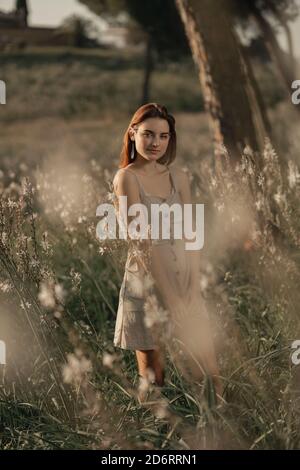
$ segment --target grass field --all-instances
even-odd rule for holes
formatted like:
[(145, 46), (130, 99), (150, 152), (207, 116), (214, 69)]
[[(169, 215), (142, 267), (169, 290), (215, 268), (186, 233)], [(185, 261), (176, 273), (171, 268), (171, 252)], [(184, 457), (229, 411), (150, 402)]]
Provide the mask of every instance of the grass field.
[(168, 356), (166, 386), (161, 390), (149, 388), (147, 401), (141, 405), (137, 398), (138, 379), (134, 354), (114, 349), (112, 342), (118, 298), (127, 248), (121, 244), (99, 243), (95, 237), (96, 207), (109, 196), (108, 182), (116, 172), (121, 144), (130, 116), (139, 104), (143, 74), (141, 54), (129, 50), (120, 55), (119, 51), (82, 52), (70, 49), (62, 52), (36, 49), (20, 54), (0, 55), (0, 78), (7, 82), (7, 105), (0, 107), (0, 186), (1, 190), (0, 209), (0, 337), (7, 345), (7, 366), (0, 366), (0, 449), (197, 449), (208, 448), (299, 449), (299, 368), (291, 363), (291, 342), (299, 337), (299, 194), (300, 190), (298, 117), (288, 103), (281, 101), (283, 91), (269, 86), (270, 69), (257, 68), (256, 72), (263, 84), (278, 157), (269, 143), (263, 156), (263, 169), (256, 179), (246, 152), (235, 175), (228, 169), (218, 178), (212, 171), (213, 152), (208, 120), (204, 112), (195, 69), (191, 61), (181, 64), (159, 64), (152, 80), (151, 99), (166, 105), (176, 117), (178, 136), (178, 165), (188, 167), (195, 201), (205, 203), (207, 227), (199, 281), (214, 328), (227, 405), (217, 408), (210, 384), (189, 380)]

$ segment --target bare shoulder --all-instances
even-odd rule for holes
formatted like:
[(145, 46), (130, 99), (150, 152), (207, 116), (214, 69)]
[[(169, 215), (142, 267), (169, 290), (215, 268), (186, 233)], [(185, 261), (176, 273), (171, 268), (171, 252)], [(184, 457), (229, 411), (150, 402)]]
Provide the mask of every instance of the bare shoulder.
[(132, 170), (128, 170), (125, 166), (125, 168), (120, 168), (116, 173), (113, 179), (113, 185), (115, 192), (122, 188), (123, 190), (127, 188), (136, 186), (137, 184), (136, 178)]

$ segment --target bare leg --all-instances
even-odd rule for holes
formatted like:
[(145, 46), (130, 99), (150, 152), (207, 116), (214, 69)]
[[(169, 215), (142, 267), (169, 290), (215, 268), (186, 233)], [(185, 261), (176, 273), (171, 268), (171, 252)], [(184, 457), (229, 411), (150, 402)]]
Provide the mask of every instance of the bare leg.
[(154, 350), (137, 350), (136, 353), (139, 374), (141, 377), (148, 378), (149, 376), (149, 370), (151, 370), (154, 374), (156, 386), (164, 386), (164, 367), (162, 355), (160, 351), (152, 349)]

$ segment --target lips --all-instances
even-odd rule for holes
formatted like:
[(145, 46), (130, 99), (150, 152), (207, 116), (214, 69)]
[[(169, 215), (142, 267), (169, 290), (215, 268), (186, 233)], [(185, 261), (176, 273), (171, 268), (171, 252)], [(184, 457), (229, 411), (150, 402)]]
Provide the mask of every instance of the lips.
[(158, 150), (154, 150), (150, 149), (149, 151), (152, 153), (157, 153), (160, 151)]

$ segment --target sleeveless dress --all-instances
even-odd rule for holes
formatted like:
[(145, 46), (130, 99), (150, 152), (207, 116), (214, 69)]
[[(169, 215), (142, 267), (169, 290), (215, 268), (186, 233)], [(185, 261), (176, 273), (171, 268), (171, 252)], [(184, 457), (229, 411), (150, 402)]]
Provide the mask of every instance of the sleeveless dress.
[[(174, 239), (172, 227), (174, 228), (171, 222), (170, 239), (162, 239), (152, 240), (152, 249), (158, 250), (157, 254), (164, 272), (164, 283), (168, 284), (169, 299), (161, 293), (160, 287), (154, 283), (153, 287), (147, 290), (147, 273), (139, 262), (138, 257), (133, 250), (128, 250), (123, 280), (119, 295), (119, 302), (115, 326), (114, 341), (114, 346), (124, 349), (135, 350), (149, 350), (158, 348), (158, 339), (153, 337), (153, 333), (147, 324), (145, 312), (145, 305), (150, 294), (154, 294), (158, 301), (157, 307), (162, 317), (168, 311), (171, 300), (178, 299), (183, 298), (189, 287), (191, 271), (190, 262), (185, 250), (185, 241), (181, 239)], [(165, 203), (169, 205), (176, 203), (183, 207), (172, 168), (167, 166), (172, 189), (171, 194), (166, 198), (151, 195), (145, 192), (135, 172), (126, 167), (123, 171), (130, 171), (135, 175), (139, 188), (141, 203), (145, 204), (151, 214), (151, 203), (160, 204)], [(173, 219), (174, 224), (182, 222), (182, 216)], [(162, 322), (161, 327), (165, 328), (166, 324)]]

